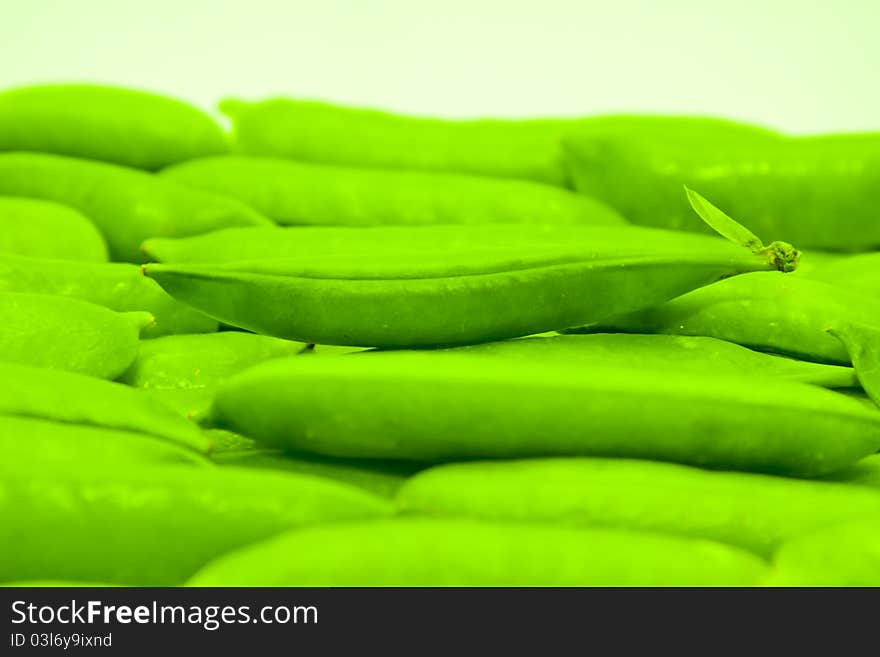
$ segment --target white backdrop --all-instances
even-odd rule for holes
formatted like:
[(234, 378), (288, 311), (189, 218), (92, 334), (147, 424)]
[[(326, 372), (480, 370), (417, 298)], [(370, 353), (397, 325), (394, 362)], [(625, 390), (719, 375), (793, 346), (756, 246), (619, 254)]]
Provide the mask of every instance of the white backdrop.
[(603, 0), (468, 1), (342, 0), (149, 0), (0, 0), (0, 86), (70, 79), (120, 83), (174, 94), (209, 108), (224, 94), (253, 98), (274, 94), (286, 94), (435, 115), (560, 115), (627, 110), (708, 113), (755, 121), (795, 132), (880, 129), (880, 3), (876, 0), (800, 1), (778, 0)]

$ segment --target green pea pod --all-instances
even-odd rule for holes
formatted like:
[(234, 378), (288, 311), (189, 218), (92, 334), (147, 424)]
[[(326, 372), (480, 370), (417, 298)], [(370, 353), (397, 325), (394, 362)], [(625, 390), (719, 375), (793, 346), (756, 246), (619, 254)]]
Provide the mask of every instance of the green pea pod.
[(610, 204), (634, 224), (665, 228), (706, 232), (705, 226), (695, 220), (678, 192), (682, 183), (699, 188), (733, 216), (749, 217), (750, 226), (761, 235), (775, 239), (782, 237), (803, 247), (840, 251), (862, 251), (880, 247), (880, 225), (876, 220), (875, 197), (880, 178), (880, 133), (755, 140), (750, 139), (719, 141), (701, 145), (690, 142), (646, 142), (634, 136), (603, 138), (589, 135), (563, 140), (576, 190)]
[[(843, 344), (849, 355), (862, 388), (875, 403), (880, 407), (880, 326), (853, 323), (845, 323), (830, 328), (829, 332)], [(880, 315), (876, 318), (880, 322)]]
[(784, 276), (775, 272), (758, 272), (724, 280), (696, 290), (658, 306), (602, 321), (574, 332), (595, 332), (618, 331), (641, 333), (653, 332), (719, 338), (757, 349), (785, 354), (807, 360), (845, 365), (849, 365), (851, 361), (845, 347), (826, 330), (844, 324), (858, 323), (871, 324), (880, 316), (880, 302), (876, 298), (848, 291), (826, 283), (796, 276)]
[(527, 249), (531, 252), (556, 246), (585, 242), (596, 236), (592, 228), (580, 226), (564, 227), (534, 224), (484, 224), (438, 225), (419, 226), (327, 227), (262, 227), (230, 228), (187, 238), (173, 239), (148, 239), (141, 248), (152, 260), (168, 263), (214, 263), (282, 258), (311, 259), (317, 256), (373, 256), (380, 258), (400, 252), (454, 252), (481, 249)]
[(809, 273), (809, 277), (818, 280), (870, 296), (876, 297), (880, 296), (880, 253), (867, 253), (842, 258), (829, 262)]
[(268, 220), (240, 202), (182, 186), (149, 173), (115, 165), (61, 156), (35, 153), (0, 153), (0, 194), (40, 198), (71, 206), (92, 220), (106, 239), (112, 260), (140, 262), (142, 258), (138, 247), (145, 239), (158, 236), (179, 237), (198, 234), (225, 227), (252, 225), (271, 225)]
[(875, 488), (880, 492), (880, 454), (868, 456), (850, 467), (828, 476), (828, 480), (844, 483)]
[(100, 378), (114, 379), (129, 367), (137, 355), (139, 332), (154, 322), (152, 315), (145, 312), (117, 313), (106, 308), (76, 299), (49, 295), (0, 292), (0, 361), (9, 362), (81, 373)]
[(843, 468), (880, 449), (880, 413), (840, 394), (810, 385), (767, 378), (616, 367), (482, 357), (468, 354), (409, 352), (381, 352), (334, 358), (293, 358), (266, 362), (229, 379), (218, 390), (212, 412), (213, 424), (276, 447), (341, 457), (410, 459), (420, 461), (588, 455), (642, 458), (734, 469), (815, 476)]
[(880, 530), (875, 514), (857, 522), (852, 522), (795, 538), (781, 547), (774, 560), (774, 568), (766, 583), (772, 586), (830, 586), (839, 587), (868, 586), (875, 587), (880, 586)]
[(178, 416), (170, 409), (153, 401), (139, 391), (124, 385), (69, 372), (56, 371), (7, 363), (0, 363), (0, 415), (40, 419), (63, 423), (144, 434), (184, 445), (202, 451), (207, 451), (209, 442), (195, 426)]
[(0, 414), (0, 457), (23, 474), (45, 468), (67, 469), (72, 472), (87, 468), (106, 471), (120, 467), (136, 467), (153, 464), (184, 464), (208, 466), (212, 463), (190, 448), (145, 434), (74, 424)]
[(181, 583), (212, 558), (287, 530), (312, 523), (360, 520), (388, 514), (388, 503), (356, 488), (310, 476), (230, 469), (142, 465), (130, 468), (120, 467), (107, 471), (44, 468), (27, 472), (16, 472), (3, 461), (0, 472), (0, 580), (57, 579), (95, 581), (136, 586), (169, 586)]
[[(226, 323), (260, 333), (311, 343), (399, 348), (481, 343), (560, 329), (652, 305), (686, 291), (740, 273), (780, 267), (779, 258), (789, 252), (784, 245), (775, 245), (770, 253), (754, 253), (721, 239), (623, 226), (580, 228), (576, 240), (535, 245), (482, 243), (454, 253), (444, 250), (409, 251), (396, 241), (373, 253), (341, 251), (302, 257), (213, 264), (149, 264), (143, 268), (146, 275), (157, 280), (171, 295)], [(348, 239), (359, 240), (356, 228)]]
[(393, 224), (412, 225), (502, 223), (538, 223), (568, 225), (617, 225), (626, 223), (620, 215), (603, 204), (565, 189), (529, 181), (438, 173), (356, 168), (314, 164), (278, 159), (234, 156), (202, 159), (184, 163), (163, 171), (162, 175), (178, 183), (240, 200), (282, 225), (333, 225), (366, 226)]
[(540, 522), (571, 526), (602, 526), (630, 530), (658, 532), (717, 541), (769, 556), (784, 542), (803, 533), (880, 512), (880, 493), (848, 485), (733, 472), (714, 472), (678, 465), (635, 460), (578, 458), (449, 464), (426, 470), (409, 479), (399, 490), (396, 501), (401, 512), (437, 516), (448, 516), (478, 519), (482, 521)]
[(532, 180), (566, 187), (569, 178), (560, 144), (563, 134), (573, 130), (590, 134), (630, 134), (642, 139), (686, 140), (705, 145), (717, 139), (766, 138), (773, 134), (759, 128), (712, 118), (652, 116), (606, 116), (566, 119), (505, 120), (501, 119), (454, 120), (406, 116), (369, 109), (342, 107), (320, 102), (280, 98), (258, 102), (247, 102), (229, 99), (221, 102), (220, 108), (233, 122), (235, 149), (242, 153), (282, 157), (312, 162), (367, 167), (461, 173)]
[(217, 331), (217, 322), (170, 297), (156, 282), (143, 277), (136, 265), (124, 263), (85, 263), (21, 257), (0, 254), (0, 290), (10, 292), (40, 293), (64, 296), (83, 300), (117, 311), (148, 311), (156, 321), (142, 330), (142, 338), (149, 338), (175, 333), (199, 333)]
[(198, 388), (215, 386), (230, 376), (258, 363), (271, 359), (297, 355), (305, 348), (305, 344), (264, 336), (232, 331), (211, 334), (167, 336), (143, 343), (135, 362), (119, 380), (137, 388)]
[(141, 343), (139, 353), (132, 365), (119, 379), (123, 383), (142, 389), (153, 397), (179, 410), (183, 415), (194, 418), (201, 417), (208, 411), (216, 386), (230, 376), (264, 360), (296, 355), (304, 350), (305, 344), (252, 334), (230, 331), (210, 334), (168, 336)]
[(225, 451), (215, 454), (213, 458), (218, 465), (283, 471), (311, 475), (339, 481), (365, 489), (381, 497), (391, 498), (407, 478), (427, 466), (405, 462), (387, 461), (368, 461), (349, 459), (336, 459), (307, 454), (289, 453), (278, 450), (256, 449), (246, 449), (237, 451)]
[(208, 115), (183, 102), (160, 95), (116, 87), (81, 84), (30, 86), (0, 92), (0, 150), (47, 152), (110, 162), (143, 169), (156, 169), (191, 158), (226, 152), (229, 147), (223, 131)]
[(0, 196), (0, 253), (45, 258), (57, 258), (71, 261), (102, 262), (107, 260), (107, 247), (101, 234), (92, 222), (75, 209), (53, 202), (8, 196)]
[(226, 555), (207, 565), (187, 583), (191, 586), (626, 586), (755, 585), (766, 573), (766, 565), (754, 556), (734, 548), (704, 541), (685, 540), (667, 536), (607, 530), (583, 530), (514, 524), (480, 523), (458, 520), (396, 519), (378, 522), (309, 528), (289, 533)]
[(859, 387), (859, 382), (852, 368), (801, 361), (750, 350), (735, 344), (713, 338), (654, 334), (607, 334), (597, 333), (586, 335), (559, 335), (543, 337), (529, 337), (458, 348), (450, 351), (508, 359), (521, 359), (525, 362), (564, 363), (586, 367), (617, 367), (701, 373), (734, 374), (775, 377), (833, 388)]

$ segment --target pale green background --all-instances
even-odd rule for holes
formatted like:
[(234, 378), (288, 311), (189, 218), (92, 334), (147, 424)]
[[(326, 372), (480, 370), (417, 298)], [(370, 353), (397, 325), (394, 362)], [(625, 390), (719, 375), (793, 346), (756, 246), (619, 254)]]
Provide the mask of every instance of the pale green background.
[(795, 132), (880, 129), (880, 1), (747, 0), (716, 2), (709, 0), (582, 0), (483, 0), (432, 2), (393, 0), (206, 0), (0, 0), (0, 86), (71, 79), (121, 83), (173, 94), (210, 108), (224, 94), (255, 98), (271, 94), (285, 94), (446, 116), (574, 114), (628, 110), (711, 113), (760, 122)]

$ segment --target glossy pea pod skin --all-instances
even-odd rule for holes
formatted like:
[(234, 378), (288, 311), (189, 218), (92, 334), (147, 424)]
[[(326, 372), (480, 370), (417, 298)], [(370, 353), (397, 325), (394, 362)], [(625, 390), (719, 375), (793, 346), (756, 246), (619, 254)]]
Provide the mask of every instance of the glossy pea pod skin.
[(148, 238), (161, 236), (178, 237), (198, 234), (229, 226), (272, 225), (269, 221), (250, 208), (234, 200), (181, 186), (150, 173), (116, 165), (62, 156), (37, 153), (12, 152), (0, 154), (0, 194), (39, 198), (71, 206), (93, 221), (106, 239), (111, 260), (141, 262), (140, 244)]
[(212, 411), (213, 424), (272, 446), (349, 458), (391, 458), (428, 461), (555, 456), (602, 456), (651, 459), (730, 469), (815, 476), (841, 469), (880, 449), (880, 413), (840, 394), (811, 385), (752, 377), (600, 366), (481, 357), (475, 355), (422, 352), (384, 352), (320, 359), (283, 359), (262, 364), (228, 380), (219, 388)]
[(609, 527), (706, 539), (737, 546), (763, 556), (771, 556), (780, 545), (801, 534), (880, 512), (880, 492), (849, 485), (734, 472), (715, 472), (674, 464), (622, 459), (539, 459), (504, 462), (478, 462), (442, 465), (415, 474), (399, 490), (395, 501), (400, 513), (465, 518), (480, 521), (526, 522), (581, 527)]
[(218, 326), (216, 321), (173, 299), (156, 283), (142, 276), (137, 265), (125, 263), (85, 263), (51, 259), (29, 258), (0, 254), (0, 291), (51, 294), (79, 299), (120, 312), (133, 311), (147, 311), (154, 317), (154, 323), (144, 328), (141, 335), (144, 339), (178, 333), (204, 333), (216, 331)]
[(153, 170), (188, 159), (226, 152), (229, 146), (222, 130), (208, 115), (183, 102), (161, 95), (117, 87), (82, 84), (65, 84), (22, 87), (0, 92), (0, 150), (45, 152), (103, 161), (142, 169)]
[(588, 368), (598, 366), (671, 370), (683, 372), (733, 374), (774, 377), (832, 388), (859, 387), (859, 381), (853, 368), (807, 362), (754, 351), (733, 343), (707, 337), (652, 334), (596, 333), (583, 335), (559, 335), (523, 338), (454, 349), (449, 353), (464, 353), (508, 359), (539, 360), (545, 363), (561, 362)]
[(0, 292), (0, 361), (80, 373), (99, 378), (114, 379), (124, 372), (134, 360), (137, 353), (140, 332), (154, 321), (151, 315), (145, 312), (118, 313), (97, 305), (71, 298), (50, 295)]
[(766, 566), (759, 558), (739, 550), (706, 541), (693, 541), (659, 535), (603, 530), (582, 530), (514, 524), (480, 523), (459, 520), (396, 519), (387, 521), (309, 528), (289, 533), (221, 557), (204, 568), (187, 583), (191, 586), (646, 586), (675, 585), (749, 585), (757, 583), (766, 573)]
[(162, 175), (178, 183), (240, 200), (282, 225), (345, 225), (351, 226), (498, 223), (535, 223), (569, 225), (618, 225), (626, 223), (618, 213), (601, 203), (564, 189), (529, 181), (428, 172), (371, 169), (315, 164), (272, 158), (230, 156), (194, 160), (163, 170)]
[(694, 291), (655, 307), (602, 321), (577, 331), (655, 333), (709, 336), (737, 343), (755, 349), (780, 353), (812, 361), (844, 365), (849, 365), (851, 360), (843, 344), (826, 330), (845, 323), (858, 322), (867, 323), (876, 322), (880, 314), (880, 304), (877, 299), (822, 282), (796, 276), (784, 276), (771, 272), (757, 272), (721, 281)]
[(209, 442), (195, 426), (175, 414), (171, 409), (150, 399), (140, 391), (121, 384), (73, 373), (0, 362), (0, 416), (31, 418), (74, 425), (144, 434), (190, 447), (199, 451), (207, 451)]
[(48, 201), (10, 196), (0, 196), (0, 253), (41, 258), (58, 258), (70, 261), (103, 262), (107, 260), (107, 247), (101, 234), (92, 222), (81, 213), (67, 206)]
[(220, 109), (233, 121), (234, 151), (247, 154), (289, 158), (303, 161), (364, 167), (445, 172), (523, 179), (567, 187), (569, 180), (560, 143), (563, 134), (573, 130), (602, 134), (635, 134), (644, 139), (708, 139), (765, 136), (773, 134), (759, 128), (717, 119), (628, 115), (564, 119), (505, 120), (501, 119), (451, 120), (400, 115), (379, 110), (345, 107), (320, 102), (273, 97), (260, 103), (229, 99), (221, 102)]
[(766, 583), (772, 586), (794, 586), (875, 587), (880, 586), (880, 531), (875, 514), (861, 520), (847, 523), (798, 537), (783, 545), (775, 556), (772, 572)]
[(119, 380), (176, 408), (188, 417), (200, 417), (207, 412), (217, 385), (230, 376), (266, 360), (294, 356), (304, 351), (305, 344), (247, 333), (229, 331), (209, 334), (168, 336), (141, 343), (137, 358)]
[(434, 224), (421, 226), (319, 227), (306, 226), (229, 228), (187, 238), (159, 238), (147, 240), (142, 246), (143, 252), (154, 261), (166, 263), (217, 263), (269, 259), (312, 259), (317, 256), (363, 256), (391, 257), (394, 253), (453, 252), (479, 249), (546, 249), (553, 245), (570, 246), (572, 242), (583, 242), (595, 237), (595, 228), (584, 226), (558, 226), (534, 224)]
[[(207, 562), (227, 552), (293, 528), (312, 523), (364, 520), (388, 514), (388, 503), (355, 488), (317, 478), (299, 475), (181, 466), (142, 466), (104, 471), (42, 468), (32, 472), (17, 472), (0, 463), (0, 517), (0, 581), (47, 579), (96, 581), (133, 586), (170, 586), (180, 584)], [(46, 541), (47, 530), (65, 540)]]
[(880, 133), (872, 134), (733, 141), (707, 146), (690, 143), (676, 144), (645, 144), (629, 138), (609, 139), (577, 138), (564, 142), (576, 190), (616, 207), (630, 222), (640, 225), (705, 232), (705, 227), (696, 220), (679, 193), (682, 183), (699, 190), (732, 216), (748, 217), (750, 228), (766, 239), (785, 239), (802, 247), (848, 252), (880, 248), (880, 224), (876, 220), (876, 190), (880, 181)]
[(224, 451), (213, 455), (214, 462), (222, 466), (272, 470), (310, 475), (338, 481), (358, 487), (384, 498), (391, 498), (405, 481), (416, 472), (428, 465), (389, 460), (385, 461), (328, 458), (310, 454), (256, 448), (250, 449)]
[(110, 470), (121, 467), (140, 467), (146, 465), (177, 464), (210, 467), (211, 462), (192, 448), (147, 434), (104, 428), (82, 424), (74, 424), (0, 414), (0, 457), (23, 474), (45, 468), (63, 468), (73, 472), (85, 468)]
[[(689, 290), (735, 274), (774, 268), (769, 258), (721, 239), (626, 227), (581, 228), (569, 244), (480, 243), (454, 253), (443, 250), (408, 251), (396, 242), (372, 253), (348, 252), (322, 253), (309, 257), (208, 264), (148, 264), (142, 269), (174, 297), (225, 323), (268, 335), (318, 344), (395, 348), (473, 344), (557, 330), (655, 304)], [(349, 239), (359, 241), (356, 229)]]

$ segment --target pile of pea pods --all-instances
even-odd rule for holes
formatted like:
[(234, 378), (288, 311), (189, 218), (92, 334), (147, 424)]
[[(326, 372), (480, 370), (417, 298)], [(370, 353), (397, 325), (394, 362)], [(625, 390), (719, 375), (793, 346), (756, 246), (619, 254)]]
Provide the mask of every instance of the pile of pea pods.
[(216, 118), (186, 103), (153, 93), (98, 85), (62, 84), (0, 90), (0, 582), (8, 585), (239, 586), (880, 586), (880, 210), (880, 134), (791, 136), (755, 126), (709, 117), (626, 115), (524, 120), (441, 120), (285, 98), (222, 101)]

